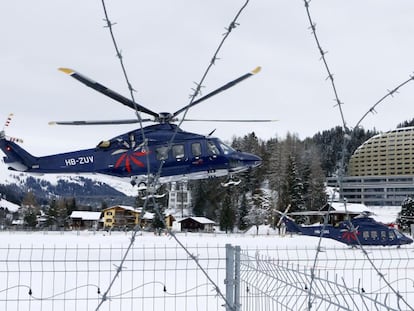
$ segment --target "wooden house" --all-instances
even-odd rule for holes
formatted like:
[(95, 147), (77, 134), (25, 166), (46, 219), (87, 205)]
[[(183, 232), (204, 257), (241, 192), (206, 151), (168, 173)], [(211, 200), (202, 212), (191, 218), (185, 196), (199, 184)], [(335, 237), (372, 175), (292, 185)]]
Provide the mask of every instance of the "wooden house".
[(72, 223), (71, 225), (73, 229), (93, 229), (95, 230), (100, 228), (100, 226), (101, 212), (81, 211), (73, 211), (70, 216), (71, 221)]
[(198, 232), (196, 231), (213, 232), (214, 228), (215, 222), (205, 217), (188, 217), (178, 221), (181, 225), (181, 231), (185, 231)]

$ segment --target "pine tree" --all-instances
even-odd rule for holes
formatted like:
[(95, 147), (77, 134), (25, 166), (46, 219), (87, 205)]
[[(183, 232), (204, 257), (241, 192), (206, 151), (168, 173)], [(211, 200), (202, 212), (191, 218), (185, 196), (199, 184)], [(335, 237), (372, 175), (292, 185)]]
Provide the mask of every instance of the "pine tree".
[(49, 207), (47, 211), (46, 212), (46, 218), (47, 218), (46, 222), (46, 226), (48, 226), (49, 227), (54, 225), (57, 224), (58, 212), (57, 202), (54, 198), (49, 204)]
[(23, 214), (23, 219), (26, 225), (31, 228), (35, 228), (37, 224), (37, 215), (40, 214), (39, 207), (39, 206), (33, 192), (29, 191), (24, 197), (22, 201), (22, 205), (24, 209)]
[(24, 213), (24, 218), (23, 218), (26, 225), (31, 228), (35, 228), (37, 224), (37, 211), (32, 207), (28, 207)]
[(265, 224), (269, 216), (268, 211), (260, 207), (252, 206), (247, 216), (245, 216), (245, 221), (250, 225), (254, 225), (256, 228), (256, 234), (258, 234), (259, 230), (259, 226)]
[(225, 231), (226, 233), (231, 232), (233, 232), (235, 221), (235, 213), (234, 209), (232, 205), (232, 196), (230, 191), (227, 191), (227, 192), (224, 198), (220, 215), (220, 229), (221, 231)]
[(303, 189), (303, 185), (299, 177), (296, 166), (296, 162), (292, 156), (289, 156), (283, 183), (281, 188), (282, 192), (279, 197), (278, 204), (279, 210), (283, 210), (290, 205), (292, 212), (304, 210)]
[(317, 150), (314, 145), (312, 145), (307, 147), (307, 149), (302, 160), (301, 177), (303, 185), (303, 193), (304, 205), (306, 210), (318, 210), (327, 203), (327, 198), (325, 188), (325, 177), (322, 170), (320, 162), (320, 158)]
[(204, 185), (203, 181), (200, 180), (198, 181), (193, 182), (192, 190), (193, 208), (193, 214), (196, 216), (205, 216), (205, 204), (206, 200), (205, 199), (206, 193), (204, 189), (205, 189), (205, 185)]
[(407, 197), (402, 203), (402, 206), (401, 211), (398, 216), (397, 221), (398, 225), (404, 230), (406, 231), (410, 230), (410, 226), (414, 223), (414, 201), (411, 197)]
[(238, 221), (238, 229), (243, 231), (247, 229), (248, 228), (248, 224), (246, 220), (246, 217), (248, 214), (249, 209), (247, 200), (246, 195), (244, 192), (241, 197), (241, 200), (239, 208)]

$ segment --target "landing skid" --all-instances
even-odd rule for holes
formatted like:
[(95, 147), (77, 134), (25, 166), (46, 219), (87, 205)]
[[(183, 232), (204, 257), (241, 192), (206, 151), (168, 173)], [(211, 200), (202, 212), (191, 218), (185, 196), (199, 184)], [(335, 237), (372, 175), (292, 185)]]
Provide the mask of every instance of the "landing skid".
[(240, 179), (230, 178), (230, 179), (223, 183), (221, 183), (221, 186), (226, 187), (232, 186), (236, 186), (240, 184), (241, 182), (241, 180)]
[(160, 188), (161, 184), (155, 182), (153, 176), (150, 176), (150, 178), (141, 176), (132, 176), (130, 182), (133, 187), (137, 186), (138, 194), (141, 196), (150, 195), (154, 195), (157, 191)]

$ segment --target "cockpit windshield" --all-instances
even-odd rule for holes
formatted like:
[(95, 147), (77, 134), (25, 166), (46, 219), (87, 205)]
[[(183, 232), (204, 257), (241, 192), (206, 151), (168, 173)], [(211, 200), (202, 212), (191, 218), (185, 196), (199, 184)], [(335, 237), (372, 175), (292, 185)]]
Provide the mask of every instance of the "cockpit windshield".
[(227, 145), (220, 141), (219, 140), (220, 148), (224, 151), (222, 152), (226, 155), (234, 152), (236, 151), (231, 147)]
[(395, 236), (396, 234), (397, 239), (401, 239), (403, 236), (398, 230), (394, 230)]

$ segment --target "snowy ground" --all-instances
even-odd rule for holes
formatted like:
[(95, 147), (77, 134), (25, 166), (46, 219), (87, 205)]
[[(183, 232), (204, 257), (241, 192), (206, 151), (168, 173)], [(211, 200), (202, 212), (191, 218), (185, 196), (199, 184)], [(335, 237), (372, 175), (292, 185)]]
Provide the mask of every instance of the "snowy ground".
[[(102, 297), (103, 293), (113, 279), (121, 258), (130, 242), (131, 233), (117, 232), (112, 233), (83, 231), (62, 232), (8, 232), (2, 231), (0, 237), (0, 310), (94, 310)], [(167, 235), (159, 236), (146, 232), (137, 236), (132, 250), (125, 263), (126, 268), (115, 281), (114, 287), (110, 293), (111, 299), (103, 303), (101, 310), (124, 310), (135, 309), (137, 305), (148, 310), (193, 310), (195, 303), (198, 310), (219, 310), (224, 302), (213, 292), (213, 287), (195, 266), (194, 261), (179, 247), (174, 239)], [(261, 226), (257, 236), (255, 228), (244, 234), (177, 233), (177, 237), (199, 261), (224, 293), (225, 244), (240, 245), (243, 252), (247, 250), (253, 256), (259, 254), (279, 260), (285, 260), (311, 266), (314, 260), (319, 238), (292, 235), (280, 236), (269, 227)], [(323, 239), (321, 244), (323, 252), (319, 253), (317, 268), (332, 271), (339, 270), (357, 280), (362, 278), (358, 273), (367, 273), (371, 268), (361, 251), (350, 248), (333, 240)], [(414, 267), (408, 262), (414, 250), (413, 246), (405, 246), (400, 249), (394, 248), (367, 248), (369, 254), (386, 275), (394, 275), (393, 283), (396, 287), (404, 279), (402, 292), (406, 292), (406, 288), (414, 279)], [(383, 284), (371, 271), (364, 284), (368, 288), (372, 282), (383, 288)], [(188, 302), (191, 297), (189, 288), (197, 288), (197, 302)], [(166, 295), (170, 292), (186, 292), (185, 302), (180, 294)], [(27, 292), (30, 288), (34, 292), (28, 300)], [(96, 288), (100, 288), (100, 295), (96, 295)], [(161, 283), (167, 288), (163, 293)], [(152, 299), (140, 299), (145, 295)], [(142, 285), (151, 283), (150, 287)], [(159, 297), (160, 290), (164, 296)]]

